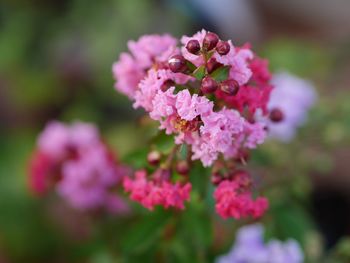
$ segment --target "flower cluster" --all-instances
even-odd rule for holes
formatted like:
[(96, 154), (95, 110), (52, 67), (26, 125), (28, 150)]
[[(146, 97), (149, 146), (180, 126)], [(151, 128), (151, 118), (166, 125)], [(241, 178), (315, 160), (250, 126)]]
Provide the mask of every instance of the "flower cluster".
[(264, 244), (263, 231), (263, 227), (257, 223), (256, 225), (252, 225), (241, 228), (238, 232), (236, 243), (228, 254), (218, 257), (215, 263), (241, 263), (245, 262), (264, 263), (302, 263), (304, 257), (301, 249), (298, 243), (291, 239), (285, 242), (284, 243), (278, 240), (271, 240), (266, 244)]
[[(218, 213), (225, 218), (230, 217), (261, 216), (268, 206), (265, 198), (252, 199), (250, 185), (242, 186), (238, 179), (222, 181), (228, 174), (232, 174), (242, 161), (245, 162), (244, 153), (264, 142), (266, 135), (265, 123), (256, 121), (255, 116), (258, 110), (263, 117), (267, 117), (269, 113), (267, 107), (272, 86), (270, 83), (271, 75), (268, 70), (268, 62), (255, 55), (248, 44), (238, 48), (229, 41), (222, 41), (216, 34), (203, 30), (190, 37), (185, 35), (181, 39), (181, 46), (177, 47), (177, 40), (169, 35), (150, 35), (141, 37), (138, 41), (129, 41), (128, 46), (130, 53), (122, 53), (119, 60), (113, 66), (113, 74), (116, 80), (115, 88), (132, 100), (135, 108), (143, 108), (152, 119), (159, 122), (159, 128), (169, 135), (174, 135), (175, 145), (186, 145), (189, 153), (186, 160), (186, 166), (190, 166), (193, 161), (200, 160), (204, 167), (212, 167), (217, 178), (215, 196)], [(191, 186), (187, 178), (183, 184), (172, 180), (172, 170), (171, 165), (164, 170), (170, 175), (159, 181), (157, 174), (165, 168), (160, 167), (148, 175), (143, 171), (136, 172), (134, 179), (128, 178), (124, 180), (124, 189), (131, 194), (131, 198), (150, 209), (159, 204), (165, 207), (183, 208), (183, 201), (188, 200)]]
[[(231, 41), (222, 41), (215, 34), (203, 30), (191, 37), (183, 36), (180, 42), (184, 45), (179, 49), (176, 45), (176, 40), (168, 35), (159, 36), (155, 35), (141, 37), (138, 42), (129, 42), (128, 46), (133, 56), (126, 53), (122, 54), (119, 61), (113, 65), (113, 72), (116, 79), (116, 88), (121, 92), (129, 96), (134, 102), (134, 107), (142, 107), (149, 113), (151, 118), (160, 122), (160, 129), (165, 129), (167, 134), (175, 134), (177, 144), (186, 143), (192, 147), (192, 160), (200, 159), (204, 166), (211, 166), (221, 153), (224, 158), (230, 158), (235, 156), (240, 148), (254, 148), (265, 140), (266, 133), (261, 125), (254, 124), (252, 118), (255, 111), (260, 108), (265, 113), (270, 92), (272, 87), (269, 83), (270, 75), (267, 69), (267, 62), (257, 57), (248, 46), (240, 47), (234, 47)], [(245, 106), (249, 109), (250, 114), (243, 115)]]
[(269, 118), (259, 116), (258, 112), (258, 119), (265, 123), (268, 128), (269, 133), (269, 137), (276, 139), (283, 142), (289, 142), (295, 135), (297, 128), (304, 124), (306, 120), (308, 111), (312, 107), (316, 100), (317, 95), (313, 86), (310, 82), (297, 77), (285, 72), (273, 75), (272, 82), (275, 87), (272, 92), (268, 104), (269, 114)]
[(250, 190), (251, 181), (247, 174), (243, 172), (238, 172), (232, 176), (233, 178), (229, 180), (226, 179), (221, 181), (218, 186), (214, 193), (214, 197), (216, 201), (216, 210), (218, 214), (224, 218), (232, 217), (238, 219), (241, 217), (251, 216), (255, 218), (259, 217), (264, 213), (268, 206), (268, 202), (266, 198), (260, 197), (253, 201)]
[(37, 149), (33, 155), (30, 165), (30, 182), (34, 191), (39, 194), (44, 194), (53, 187), (72, 207), (83, 210), (89, 210), (104, 209), (110, 212), (121, 212), (127, 209), (125, 202), (114, 192), (122, 177), (128, 170), (116, 162), (114, 155), (101, 140), (98, 130), (95, 126), (86, 123), (76, 122), (69, 126), (59, 122), (54, 121), (49, 123), (38, 138)]
[(154, 205), (161, 205), (166, 208), (173, 207), (180, 209), (184, 209), (184, 201), (188, 201), (190, 197), (191, 185), (189, 182), (184, 185), (179, 184), (181, 183), (172, 184), (166, 180), (167, 171), (161, 170), (157, 171), (154, 177), (157, 180), (148, 181), (146, 177), (147, 176), (146, 171), (140, 170), (135, 173), (135, 180), (125, 177), (123, 184), (126, 191), (131, 193), (130, 197), (132, 200), (140, 202), (143, 206), (153, 211)]

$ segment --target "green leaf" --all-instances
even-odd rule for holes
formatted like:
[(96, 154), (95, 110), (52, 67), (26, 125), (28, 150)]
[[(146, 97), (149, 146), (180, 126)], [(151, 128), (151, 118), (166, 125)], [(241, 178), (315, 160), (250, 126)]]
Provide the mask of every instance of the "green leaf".
[(203, 249), (211, 244), (213, 236), (211, 220), (210, 217), (202, 203), (200, 204), (193, 202), (187, 207), (186, 213), (183, 214), (184, 224), (186, 226), (188, 233), (190, 233), (196, 246)]
[(207, 183), (209, 179), (210, 171), (208, 168), (203, 167), (201, 163), (199, 162), (194, 162), (192, 168), (190, 172), (190, 177), (189, 177), (192, 184), (193, 191), (199, 192), (200, 196), (204, 197), (207, 191), (208, 184)]
[(152, 143), (155, 148), (164, 154), (168, 154), (173, 148), (175, 144), (173, 136), (169, 135), (168, 135), (163, 131), (162, 130), (152, 141)]
[(187, 67), (189, 68), (191, 72), (195, 71), (196, 67), (197, 68), (194, 64), (187, 60), (186, 63)]
[(161, 209), (157, 210), (149, 213), (143, 216), (142, 220), (138, 221), (137, 225), (131, 227), (127, 235), (122, 241), (122, 248), (126, 253), (146, 251), (148, 247), (155, 243), (161, 234), (164, 227), (168, 222), (171, 214)]
[(142, 149), (135, 151), (129, 154), (123, 158), (123, 162), (127, 164), (132, 166), (133, 168), (138, 169), (145, 167), (147, 164), (147, 159), (148, 149), (146, 148), (142, 148)]
[(192, 75), (198, 80), (204, 79), (202, 78), (205, 76), (206, 70), (204, 65), (199, 67), (193, 72), (194, 73)]
[(219, 81), (223, 81), (227, 79), (229, 74), (229, 71), (230, 67), (228, 66), (223, 66), (225, 67), (221, 67), (217, 69), (213, 72), (212, 71), (211, 76), (214, 80)]

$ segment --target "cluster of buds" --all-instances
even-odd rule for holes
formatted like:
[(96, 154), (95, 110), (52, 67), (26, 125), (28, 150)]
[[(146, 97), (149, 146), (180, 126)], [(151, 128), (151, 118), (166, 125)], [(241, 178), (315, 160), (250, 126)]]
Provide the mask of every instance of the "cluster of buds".
[[(188, 41), (185, 47), (187, 51), (195, 56), (201, 56), (205, 62), (204, 72), (205, 76), (201, 80), (200, 92), (203, 94), (208, 94), (216, 92), (219, 88), (223, 92), (229, 95), (233, 96), (237, 94), (239, 87), (238, 82), (234, 79), (229, 79), (221, 81), (216, 81), (210, 74), (219, 69), (225, 66), (219, 62), (213, 57), (214, 51), (221, 56), (227, 55), (230, 51), (231, 47), (229, 42), (219, 40), (219, 38), (215, 33), (207, 32), (201, 44), (197, 39), (192, 39)], [(178, 54), (171, 57), (168, 61), (169, 68), (172, 72), (177, 73), (182, 73), (187, 74), (192, 73), (196, 70), (198, 71), (200, 69), (194, 67), (194, 65), (189, 61), (184, 58), (184, 56)], [(192, 72), (191, 68), (196, 69)]]

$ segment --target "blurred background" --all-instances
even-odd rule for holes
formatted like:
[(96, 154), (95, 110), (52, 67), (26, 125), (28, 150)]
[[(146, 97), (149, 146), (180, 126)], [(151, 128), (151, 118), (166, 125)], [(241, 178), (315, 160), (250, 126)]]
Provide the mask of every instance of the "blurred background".
[[(131, 152), (142, 139), (133, 126), (141, 113), (133, 110), (129, 101), (113, 89), (111, 66), (122, 51), (126, 51), (126, 42), (143, 34), (161, 33), (168, 32), (176, 36), (191, 35), (202, 28), (216, 32), (224, 39), (229, 38), (238, 45), (250, 42), (259, 55), (268, 58), (273, 72), (284, 70), (313, 81), (319, 94), (319, 100), (310, 117), (310, 122), (305, 126), (292, 144), (271, 144), (263, 147), (257, 154), (257, 164), (263, 168), (268, 165), (281, 177), (285, 173), (296, 173), (296, 194), (303, 211), (292, 214), (282, 213), (281, 218), (291, 224), (286, 226), (300, 231), (295, 236), (312, 228), (311, 234), (303, 242), (304, 247), (310, 246), (310, 254), (319, 255), (320, 246), (330, 251), (341, 238), (350, 234), (350, 137), (350, 2), (346, 0), (287, 0), (283, 1), (263, 0), (116, 0), (94, 1), (72, 0), (35, 0), (19, 1), (2, 0), (0, 4), (0, 249), (0, 262), (112, 262), (103, 249), (99, 237), (92, 242), (88, 237), (96, 231), (83, 215), (70, 211), (68, 216), (67, 208), (60, 204), (53, 208), (45, 201), (39, 200), (28, 190), (26, 169), (38, 133), (50, 119), (69, 121), (78, 119), (97, 123), (105, 137), (122, 156)], [(294, 210), (286, 201), (277, 212)]]

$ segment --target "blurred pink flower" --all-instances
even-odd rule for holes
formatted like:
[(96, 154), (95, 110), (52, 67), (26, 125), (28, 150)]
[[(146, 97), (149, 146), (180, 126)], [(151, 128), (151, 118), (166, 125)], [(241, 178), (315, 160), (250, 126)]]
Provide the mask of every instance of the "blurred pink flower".
[(230, 180), (223, 180), (217, 187), (214, 193), (214, 196), (216, 203), (215, 207), (218, 214), (225, 219), (232, 217), (236, 219), (240, 219), (242, 217), (246, 217), (250, 216), (256, 218), (261, 217), (268, 207), (268, 203), (267, 198), (259, 197), (254, 201), (248, 186), (243, 184), (241, 180), (247, 180), (246, 175), (239, 175), (244, 176), (243, 178), (239, 177), (234, 178)]
[(158, 181), (153, 180), (149, 180), (146, 178), (147, 174), (145, 170), (140, 170), (135, 173), (135, 178), (133, 179), (126, 177), (124, 178), (123, 185), (126, 192), (130, 192), (130, 198), (133, 200), (138, 202), (148, 209), (153, 210), (155, 205), (160, 205), (166, 208), (173, 207), (179, 209), (184, 209), (184, 202), (190, 199), (191, 184), (189, 183), (182, 185), (179, 183), (174, 184), (165, 179)]
[(68, 125), (56, 121), (49, 123), (40, 135), (38, 139), (38, 148), (33, 157), (30, 168), (30, 175), (31, 185), (38, 194), (43, 194), (52, 188), (56, 189), (58, 194), (68, 203), (73, 207), (82, 210), (88, 210), (105, 209), (111, 212), (120, 212), (128, 210), (126, 204), (119, 198), (115, 192), (116, 188), (122, 177), (128, 173), (127, 169), (116, 162), (115, 157), (102, 141), (98, 131), (94, 125), (86, 123), (78, 122)]

